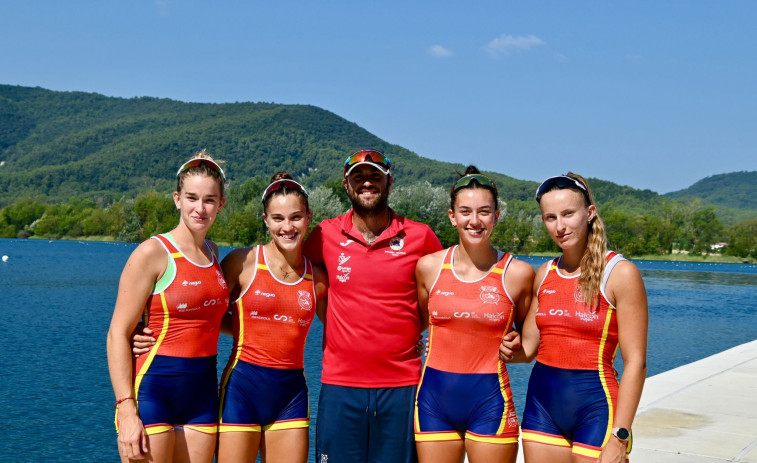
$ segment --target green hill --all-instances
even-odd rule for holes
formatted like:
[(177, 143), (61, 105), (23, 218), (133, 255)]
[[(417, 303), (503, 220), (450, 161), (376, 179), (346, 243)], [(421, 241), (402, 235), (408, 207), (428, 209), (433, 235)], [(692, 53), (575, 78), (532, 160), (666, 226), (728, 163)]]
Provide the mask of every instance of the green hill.
[[(83, 92), (60, 92), (20, 86), (0, 85), (0, 236), (80, 237), (98, 235), (136, 241), (175, 223), (168, 194), (173, 191), (175, 169), (192, 154), (204, 148), (223, 162), (229, 177), (229, 204), (214, 233), (228, 243), (250, 243), (264, 238), (256, 199), (272, 174), (286, 169), (311, 188), (322, 186), (328, 191), (320, 196), (320, 214), (335, 214), (347, 207), (340, 184), (343, 160), (348, 152), (365, 145), (384, 150), (395, 162), (396, 183), (393, 197), (401, 214), (429, 223), (446, 244), (457, 240), (445, 217), (447, 190), (464, 166), (424, 158), (400, 146), (389, 144), (352, 122), (315, 106), (265, 103), (189, 103), (149, 97), (124, 99)], [(743, 172), (710, 177), (685, 190), (664, 196), (598, 179), (590, 179), (613, 246), (627, 254), (670, 253), (674, 248), (708, 253), (710, 244), (746, 234), (751, 239), (740, 246), (741, 254), (754, 252), (753, 224), (747, 220), (757, 218), (757, 198), (755, 190), (757, 172)], [(503, 248), (519, 252), (556, 250), (543, 229), (533, 194), (537, 184), (488, 171), (496, 180), (507, 209), (492, 241)], [(429, 182), (434, 188), (426, 188), (420, 181)], [(740, 228), (724, 229), (739, 222)]]
[(705, 202), (717, 206), (720, 219), (727, 223), (733, 223), (757, 217), (757, 171), (743, 171), (714, 175), (703, 179), (685, 189), (665, 194), (668, 198), (690, 200), (698, 198)]
[[(171, 191), (171, 171), (194, 152), (204, 148), (224, 161), (232, 183), (241, 183), (253, 176), (271, 176), (275, 171), (285, 169), (313, 184), (339, 179), (345, 153), (361, 146), (373, 146), (390, 153), (395, 162), (397, 177), (402, 183), (424, 180), (434, 185), (448, 186), (462, 166), (420, 157), (407, 149), (387, 143), (359, 126), (323, 109), (306, 105), (284, 105), (268, 103), (231, 103), (223, 104), (189, 103), (149, 97), (125, 99), (81, 92), (62, 92), (0, 84), (0, 208), (25, 197), (34, 197), (47, 202), (60, 202), (76, 197), (108, 202), (122, 196), (133, 196), (148, 191)], [(757, 210), (757, 172), (740, 172), (709, 177), (684, 190), (666, 195), (670, 198), (700, 198), (718, 208)], [(649, 190), (640, 190), (592, 178), (598, 202), (632, 214), (654, 213), (669, 202), (665, 198)], [(537, 183), (519, 180), (492, 172), (501, 186), (503, 199), (530, 202)]]
[[(203, 148), (223, 160), (232, 185), (257, 175), (267, 177), (279, 170), (287, 170), (313, 184), (320, 184), (331, 179), (339, 179), (345, 154), (360, 146), (372, 146), (389, 152), (396, 165), (397, 177), (407, 182), (422, 179), (435, 184), (448, 185), (463, 166), (422, 158), (404, 148), (386, 143), (357, 125), (327, 111), (313, 106), (257, 103), (200, 104), (153, 98), (115, 98), (80, 92), (56, 92), (38, 88), (0, 85), (0, 204), (0, 208), (26, 196), (52, 202), (64, 201), (74, 197), (85, 197), (107, 202), (122, 195), (133, 196), (149, 190), (171, 191), (173, 169), (195, 152)], [(526, 199), (536, 184), (495, 174), (508, 198)]]

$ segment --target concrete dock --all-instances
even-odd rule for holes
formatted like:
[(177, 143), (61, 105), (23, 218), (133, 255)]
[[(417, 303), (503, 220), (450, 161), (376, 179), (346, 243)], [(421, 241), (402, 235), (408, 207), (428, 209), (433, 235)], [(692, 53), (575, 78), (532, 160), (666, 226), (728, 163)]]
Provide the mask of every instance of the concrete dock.
[[(633, 427), (634, 443), (630, 459), (631, 463), (715, 463), (726, 462), (757, 463), (757, 339), (701, 360), (670, 370), (647, 379)], [(523, 459), (521, 450), (517, 462), (522, 463)]]
[(635, 463), (685, 463), (748, 462), (757, 463), (757, 340), (660, 374), (647, 379), (633, 428), (634, 444), (630, 460)]

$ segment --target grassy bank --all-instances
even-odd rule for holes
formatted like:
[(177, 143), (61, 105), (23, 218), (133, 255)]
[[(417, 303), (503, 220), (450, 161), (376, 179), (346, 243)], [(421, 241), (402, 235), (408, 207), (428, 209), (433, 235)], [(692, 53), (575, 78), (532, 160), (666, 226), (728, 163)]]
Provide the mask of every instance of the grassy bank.
[[(753, 258), (744, 258), (732, 256), (726, 256), (719, 254), (697, 255), (678, 253), (672, 254), (653, 254), (634, 256), (624, 256), (632, 260), (646, 260), (663, 261), (686, 262), (734, 263), (740, 263), (757, 264), (757, 259)], [(91, 236), (87, 237), (66, 237), (58, 238), (63, 240), (82, 241), (115, 242), (115, 237), (109, 236)], [(547, 252), (536, 252), (529, 254), (529, 256), (544, 257), (556, 257), (560, 255), (559, 253)], [(243, 247), (231, 245), (227, 243), (217, 241), (218, 246), (236, 247)], [(34, 236), (29, 239), (57, 239)]]
[(636, 260), (651, 260), (664, 261), (687, 262), (698, 262), (721, 263), (744, 263), (755, 264), (757, 261), (753, 258), (745, 258), (733, 256), (725, 256), (718, 254), (702, 255), (680, 254), (670, 254), (666, 255), (650, 255), (632, 256), (631, 259)]
[[(678, 253), (674, 254), (651, 254), (635, 256), (624, 256), (627, 258), (634, 260), (672, 261), (675, 262), (698, 262), (721, 263), (744, 263), (753, 264), (757, 263), (757, 259), (751, 258), (746, 258), (731, 256), (725, 256), (720, 254), (698, 255)], [(560, 255), (559, 253), (547, 253), (541, 252), (529, 254), (530, 256), (547, 257), (556, 257)]]

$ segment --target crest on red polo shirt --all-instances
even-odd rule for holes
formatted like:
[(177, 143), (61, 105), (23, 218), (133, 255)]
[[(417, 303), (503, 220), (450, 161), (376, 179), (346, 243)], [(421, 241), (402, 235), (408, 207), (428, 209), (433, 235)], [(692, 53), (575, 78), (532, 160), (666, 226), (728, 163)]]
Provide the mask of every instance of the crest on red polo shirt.
[(404, 246), (404, 238), (399, 236), (395, 236), (397, 237), (392, 238), (390, 242), (390, 247), (392, 250), (397, 251), (401, 250)]

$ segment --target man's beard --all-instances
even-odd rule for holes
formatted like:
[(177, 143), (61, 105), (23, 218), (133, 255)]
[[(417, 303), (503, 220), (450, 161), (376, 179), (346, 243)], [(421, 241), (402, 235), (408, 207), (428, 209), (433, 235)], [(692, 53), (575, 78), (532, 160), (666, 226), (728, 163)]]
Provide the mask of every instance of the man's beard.
[(385, 213), (388, 209), (388, 191), (384, 190), (379, 193), (377, 198), (370, 204), (366, 204), (357, 192), (348, 195), (352, 205), (353, 210), (360, 216), (368, 216), (368, 217)]

